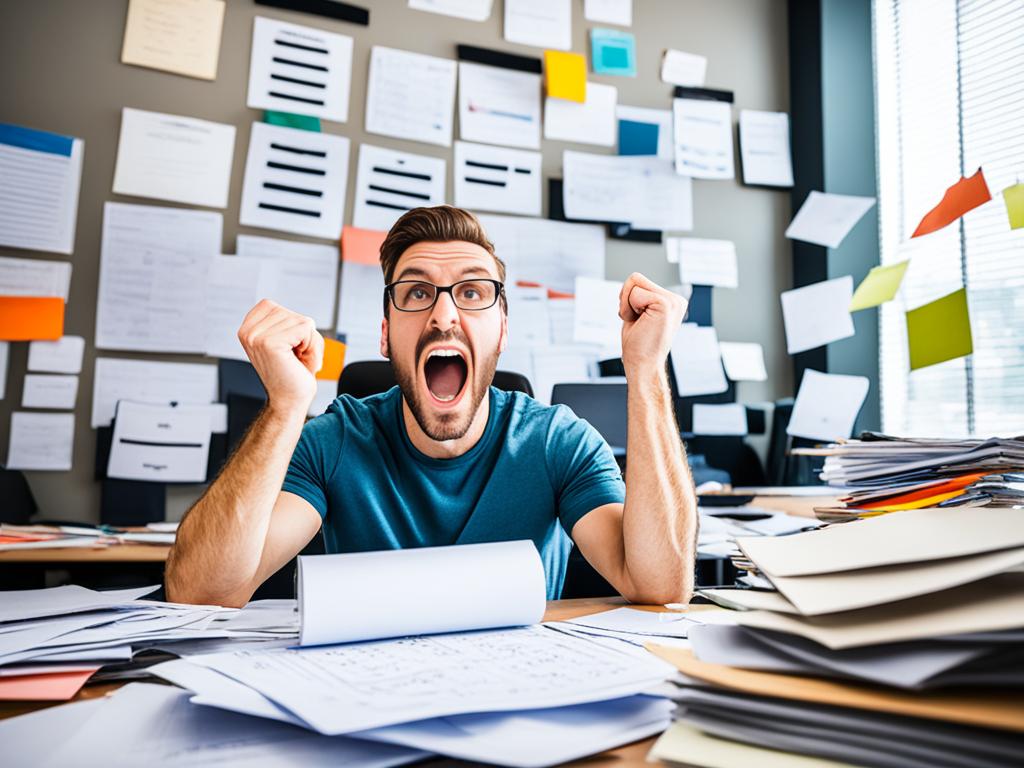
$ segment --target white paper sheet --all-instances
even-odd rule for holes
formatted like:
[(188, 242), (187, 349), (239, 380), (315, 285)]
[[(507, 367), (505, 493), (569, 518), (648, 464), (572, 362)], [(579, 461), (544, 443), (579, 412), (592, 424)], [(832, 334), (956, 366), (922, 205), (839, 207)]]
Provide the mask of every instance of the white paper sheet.
[(272, 298), (272, 289), (277, 283), (277, 261), (237, 256), (216, 256), (211, 263), (207, 277), (204, 354), (211, 357), (246, 361), (248, 358), (238, 338), (237, 333), (247, 313), (263, 298)]
[(706, 57), (673, 49), (667, 49), (662, 57), (660, 76), (663, 82), (686, 87), (702, 87), (705, 83), (707, 61)]
[(850, 437), (858, 414), (869, 390), (869, 381), (867, 377), (823, 373), (810, 369), (806, 369), (794, 404), (792, 414), (787, 429), (787, 434), (811, 439), (831, 441)]
[(732, 179), (734, 175), (733, 144), (733, 133), (730, 103), (713, 100), (677, 98), (673, 100), (675, 164), (676, 173), (696, 178), (713, 179)]
[(460, 135), (461, 140), (535, 149), (540, 149), (541, 127), (541, 96), (542, 78), (540, 74), (460, 61), (458, 66), (459, 78), (458, 92)]
[(475, 21), (485, 21), (490, 17), (493, 0), (409, 0), (408, 5), (411, 9), (430, 12)]
[(225, 4), (224, 0), (178, 0), (172, 3), (161, 0), (129, 0), (121, 58), (122, 63), (147, 67), (206, 80), (216, 80)]
[(669, 261), (678, 262), (680, 280), (691, 285), (707, 285), (734, 288), (738, 288), (738, 269), (735, 245), (732, 241), (695, 238), (666, 238), (666, 244), (669, 254)]
[(67, 301), (69, 293), (72, 265), (67, 262), (39, 259), (0, 256), (0, 296), (59, 296)]
[(657, 157), (662, 160), (672, 161), (674, 157), (673, 118), (671, 110), (654, 109), (629, 106), (618, 104), (616, 108), (616, 119), (658, 125), (658, 134)]
[(6, 465), (7, 469), (55, 471), (67, 471), (72, 469), (72, 454), (75, 420), (74, 413), (65, 414), (21, 412), (11, 413), (10, 439)]
[(784, 234), (788, 238), (817, 244), (832, 248), (838, 248), (849, 232), (875, 203), (875, 198), (868, 197), (834, 194), (811, 191)]
[(0, 401), (6, 397), (6, 385), (8, 373), (9, 355), (10, 343), (3, 340), (0, 344)]
[[(546, 288), (540, 287), (521, 287), (513, 285), (505, 287), (508, 304), (509, 330), (509, 348), (516, 349), (550, 345), (552, 341), (548, 308), (549, 301)], [(532, 369), (532, 362), (527, 366)]]
[[(307, 415), (311, 417), (315, 417), (323, 414), (338, 395), (337, 390), (338, 386), (338, 382), (334, 380), (324, 380), (318, 379), (316, 382), (317, 391), (307, 411)], [(346, 347), (346, 363), (351, 362), (348, 358), (348, 347)], [(368, 359), (364, 355), (361, 359)], [(379, 359), (379, 352), (377, 356)]]
[(451, 147), (456, 80), (456, 64), (454, 60), (374, 45), (371, 50), (370, 69), (367, 91), (365, 128), (366, 132)]
[(617, 138), (616, 108), (618, 95), (618, 89), (614, 86), (588, 81), (586, 91), (586, 101), (582, 103), (549, 97), (545, 98), (544, 131), (545, 139), (591, 144), (610, 147), (615, 145)]
[(238, 257), (251, 257), (276, 265), (268, 271), (265, 296), (297, 312), (312, 317), (318, 328), (333, 328), (339, 264), (338, 245), (324, 245), (239, 234), (235, 243)]
[(69, 410), (74, 409), (77, 397), (79, 378), (75, 375), (26, 374), (24, 381), (22, 400), (22, 408), (41, 408)]
[[(24, 765), (39, 766), (53, 765), (51, 759), (61, 748), (64, 741), (72, 738), (83, 729), (94, 712), (104, 704), (103, 699), (89, 699), (32, 711), (25, 714), (0, 721), (0, 737), (10, 754), (17, 755)], [(52, 738), (59, 732), (61, 739)]]
[(241, 224), (334, 240), (340, 238), (348, 178), (350, 141), (347, 137), (253, 122), (243, 186), (239, 220)]
[(505, 0), (504, 29), (504, 39), (509, 42), (518, 43), (544, 48), (567, 50), (571, 48), (571, 27), (572, 13), (570, 0)]
[(158, 482), (184, 482), (199, 483), (206, 481), (211, 433), (211, 406), (193, 405), (168, 406), (132, 402), (125, 399), (118, 404), (107, 471), (107, 475), (112, 478)]
[(617, 349), (621, 355), (621, 335), (623, 323), (618, 314), (619, 308), (619, 296), (622, 286), (621, 282), (582, 277), (576, 277), (574, 292), (575, 298), (573, 333), (574, 342), (600, 345), (605, 348)]
[(689, 397), (708, 394), (717, 394), (728, 390), (728, 385), (722, 366), (717, 334), (713, 327), (702, 327), (692, 323), (684, 323), (674, 338), (671, 350), (672, 364), (676, 379), (677, 391), (680, 397)]
[(613, 24), (627, 27), (632, 25), (632, 0), (584, 0), (584, 18), (589, 21)]
[(227, 208), (236, 130), (234, 126), (183, 116), (152, 112), (124, 107), (123, 111), (113, 186), (113, 193), (137, 196), (217, 208)]
[(789, 114), (782, 112), (769, 112), (753, 110), (741, 110), (739, 121), (740, 150), (744, 184), (786, 187), (793, 187), (793, 177), (790, 144)]
[(692, 407), (692, 432), (697, 435), (744, 435), (748, 434), (746, 407), (741, 403), (714, 404), (694, 403)]
[(438, 205), (445, 203), (446, 163), (445, 159), (384, 148), (364, 143), (360, 145), (353, 220), (356, 227), (387, 232), (397, 219), (408, 210), (418, 207)]
[[(587, 347), (580, 345), (568, 345), (561, 341), (546, 348), (535, 349), (532, 353), (532, 375), (531, 380), (536, 400), (550, 405), (553, 385), (560, 383), (587, 382), (595, 376), (597, 365), (600, 355), (596, 347)], [(568, 304), (567, 300), (558, 300), (553, 306)]]
[(343, 262), (340, 281), (337, 332), (346, 334), (346, 364), (362, 359), (380, 359), (379, 346), (383, 316), (384, 278), (380, 266)]
[(221, 214), (176, 208), (133, 205), (106, 202), (104, 214), (96, 324), (96, 348), (161, 352), (202, 352), (205, 299), (205, 278), (211, 259), (220, 252), (223, 220)]
[(719, 346), (726, 374), (731, 381), (767, 381), (767, 374), (762, 346), (758, 343), (746, 342), (728, 342), (722, 341)]
[(85, 343), (84, 338), (79, 336), (64, 336), (60, 339), (55, 341), (34, 341), (29, 343), (28, 370), (37, 372), (52, 373), (77, 374), (81, 372)]
[(338, 122), (346, 122), (348, 118), (353, 42), (351, 37), (312, 27), (297, 25), (258, 16), (254, 20), (247, 103), (248, 107), (308, 115)]
[(454, 171), (455, 205), (473, 210), (496, 211), (538, 217), (541, 213), (542, 187), (541, 153), (458, 141), (455, 145), (455, 166)]
[(4, 179), (4, 203), (0, 207), (0, 245), (67, 254), (73, 253), (84, 143), (81, 139), (0, 123), (0, 178)]
[(156, 591), (157, 586), (108, 591), (95, 591), (75, 584), (44, 589), (14, 590), (0, 592), (0, 621), (5, 622), (21, 621), (102, 609), (125, 604)]
[(217, 366), (209, 364), (181, 363), (112, 358), (97, 358), (95, 362), (91, 424), (93, 428), (109, 426), (113, 418), (117, 401), (124, 400), (161, 404), (176, 402), (183, 404), (209, 404), (218, 401), (218, 381)]
[(781, 294), (782, 309), (787, 341), (787, 352), (793, 354), (815, 348), (854, 335), (854, 325), (848, 307), (853, 293), (853, 281), (849, 275), (786, 291)]

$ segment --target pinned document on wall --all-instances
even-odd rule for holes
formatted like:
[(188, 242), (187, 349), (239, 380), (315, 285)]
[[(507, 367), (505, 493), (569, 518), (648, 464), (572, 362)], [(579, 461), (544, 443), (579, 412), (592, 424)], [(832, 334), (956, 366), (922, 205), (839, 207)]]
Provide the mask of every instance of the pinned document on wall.
[(110, 426), (114, 416), (117, 403), (123, 400), (168, 405), (172, 403), (209, 405), (218, 400), (218, 365), (140, 360), (123, 358), (96, 358), (94, 370), (91, 427), (96, 428)]
[(346, 122), (348, 117), (353, 41), (351, 37), (316, 28), (298, 25), (257, 16), (254, 20), (248, 89), (247, 106), (256, 109), (267, 109), (309, 115), (337, 122)]
[(342, 266), (339, 290), (337, 332), (345, 335), (345, 364), (365, 360), (381, 360), (380, 345), (383, 314), (384, 282), (382, 271), (378, 265), (363, 264), (345, 261)]
[(0, 178), (4, 178), (5, 202), (0, 208), (0, 245), (59, 253), (71, 254), (74, 246), (84, 142), (80, 139), (8, 124), (0, 123)]
[(751, 185), (782, 187), (793, 187), (793, 176), (790, 143), (789, 114), (782, 112), (772, 112), (752, 110), (741, 110), (739, 121), (739, 142), (741, 165), (744, 184)]
[(224, 0), (129, 0), (121, 58), (122, 63), (150, 68), (205, 80), (215, 80), (217, 71), (225, 4)]
[(216, 208), (227, 208), (235, 136), (235, 126), (188, 117), (152, 112), (124, 107), (122, 111), (122, 120), (113, 185), (113, 193), (158, 199)]
[(56, 340), (63, 336), (65, 307), (65, 301), (60, 297), (8, 296), (0, 296), (0, 340), (11, 341)]
[(238, 332), (247, 313), (263, 298), (274, 298), (274, 289), (278, 282), (278, 263), (274, 260), (240, 256), (218, 255), (210, 262), (206, 285), (206, 300), (204, 330), (204, 354), (211, 357), (244, 361), (249, 360), (238, 338)]
[(77, 374), (81, 372), (85, 345), (84, 337), (77, 336), (64, 336), (57, 340), (51, 341), (34, 341), (29, 344), (28, 362), (27, 370), (37, 372), (48, 373)]
[(462, 142), (458, 141), (455, 146), (455, 206), (474, 210), (504, 212), (538, 217), (541, 213), (541, 173), (542, 155), (538, 152)]
[(783, 292), (781, 298), (788, 353), (794, 354), (818, 347), (854, 335), (854, 326), (849, 309), (853, 288), (851, 275), (820, 282)]
[(873, 267), (855, 291), (849, 305), (849, 311), (852, 312), (878, 306), (893, 299), (898, 291), (910, 262), (906, 260), (895, 264)]
[(705, 83), (707, 64), (707, 57), (672, 49), (667, 49), (663, 55), (660, 73), (661, 81), (683, 87), (703, 87)]
[(446, 161), (440, 158), (389, 149), (364, 143), (360, 145), (353, 217), (355, 226), (366, 229), (388, 231), (401, 215), (412, 208), (439, 205), (445, 202)]
[(79, 376), (73, 375), (27, 374), (24, 379), (21, 408), (40, 408), (62, 410), (73, 410), (77, 399)]
[(574, 289), (575, 303), (573, 329), (573, 342), (597, 345), (610, 352), (612, 357), (621, 357), (621, 336), (623, 323), (618, 314), (622, 282), (584, 277), (576, 277)]
[(1009, 222), (1010, 229), (1017, 229), (1024, 228), (1024, 182), (1019, 182), (1003, 190), (1003, 195)]
[(913, 238), (925, 235), (943, 228), (955, 221), (968, 212), (990, 200), (991, 196), (982, 169), (978, 168), (974, 175), (968, 178), (963, 177), (946, 190), (940, 202), (924, 216), (911, 236)]
[(632, 25), (632, 0), (584, 0), (584, 18), (589, 21), (613, 24), (627, 27)]
[(380, 250), (387, 236), (387, 232), (382, 230), (370, 230), (346, 225), (343, 229), (341, 240), (341, 257), (344, 261), (362, 264), (379, 265), (380, 261)]
[(677, 93), (687, 93), (697, 97), (674, 98), (673, 103), (675, 168), (677, 174), (698, 178), (722, 180), (734, 178), (732, 113), (731, 106), (732, 94), (700, 89), (677, 89)]
[(459, 78), (458, 91), (460, 136), (461, 140), (534, 149), (540, 149), (542, 70), (540, 59), (514, 55), (492, 50), (459, 45)]
[(106, 473), (109, 478), (143, 481), (178, 483), (200, 483), (206, 481), (211, 435), (211, 405), (158, 405), (123, 400), (118, 403), (110, 452)]
[(691, 323), (684, 323), (674, 338), (671, 349), (672, 368), (676, 379), (677, 394), (681, 397), (692, 397), (702, 395), (717, 394), (727, 391), (729, 386), (723, 370), (720, 350), (716, 330), (712, 327), (704, 327)]
[(759, 344), (750, 342), (727, 342), (723, 341), (719, 345), (723, 363), (727, 377), (733, 381), (766, 381), (768, 377), (764, 357), (763, 347)]
[(544, 55), (544, 64), (546, 88), (546, 95), (550, 98), (563, 99), (583, 104), (586, 100), (587, 85), (586, 76), (587, 71), (585, 58), (581, 54), (575, 53), (547, 50)]
[(591, 53), (591, 65), (595, 74), (602, 75), (636, 77), (636, 42), (633, 34), (616, 30), (593, 28), (590, 31)]
[(339, 268), (338, 248), (333, 245), (307, 243), (248, 235), (238, 235), (236, 243), (236, 252), (239, 257), (251, 257), (274, 263), (275, 267), (266, 277), (259, 298), (268, 297), (296, 312), (312, 317), (318, 329), (333, 327), (336, 292)]
[(845, 439), (851, 436), (856, 420), (869, 389), (869, 381), (867, 377), (823, 373), (810, 369), (805, 369), (787, 429), (787, 434), (812, 440), (831, 441)]
[(678, 262), (680, 280), (684, 283), (734, 288), (738, 288), (738, 269), (735, 245), (732, 241), (695, 238), (666, 238), (666, 245), (669, 255), (669, 262)]
[(72, 461), (75, 417), (73, 413), (46, 413), (12, 412), (7, 462), (4, 466), (8, 469), (40, 471), (68, 471), (72, 469)]
[(849, 232), (875, 204), (875, 197), (844, 195), (811, 191), (784, 234), (788, 238), (816, 244), (831, 248), (838, 248)]
[(571, 27), (572, 13), (570, 0), (505, 0), (504, 27), (504, 39), (510, 42), (550, 49), (567, 50), (571, 49)]
[(695, 435), (712, 436), (743, 436), (748, 434), (748, 429), (746, 407), (741, 403), (712, 404), (702, 403), (693, 403), (692, 408), (692, 431)]
[(239, 220), (241, 224), (334, 240), (340, 237), (348, 177), (350, 141), (345, 137), (253, 122), (243, 184)]
[(444, 146), (451, 146), (456, 82), (456, 61), (449, 59), (380, 46), (373, 46), (371, 52), (369, 78), (367, 87), (365, 128), (366, 132)]
[(605, 146), (614, 146), (617, 136), (617, 128), (615, 112), (619, 90), (613, 86), (592, 82), (587, 84), (585, 103), (579, 103), (549, 97), (545, 101), (544, 137), (548, 139)]
[(547, 346), (552, 343), (550, 320), (548, 308), (549, 302), (547, 290), (540, 286), (525, 286), (512, 284), (506, 286), (506, 295), (508, 303), (509, 329), (509, 347), (515, 350)]
[(47, 297), (60, 297), (64, 302), (68, 300), (72, 267), (71, 263), (62, 261), (0, 256), (0, 296)]
[(914, 370), (972, 354), (973, 350), (972, 334), (966, 289), (962, 288), (941, 298), (906, 312), (907, 334), (910, 368)]
[[(673, 127), (672, 110), (666, 110), (620, 105), (616, 105), (616, 117), (619, 122), (619, 155), (645, 155), (656, 154), (661, 160), (674, 160)], [(626, 129), (631, 135), (627, 140), (627, 144), (623, 145), (623, 130), (622, 125), (627, 123), (641, 127)], [(650, 136), (652, 132), (656, 137), (656, 151), (650, 151)]]
[(485, 21), (490, 17), (493, 0), (408, 0), (409, 9), (419, 10), (479, 22)]

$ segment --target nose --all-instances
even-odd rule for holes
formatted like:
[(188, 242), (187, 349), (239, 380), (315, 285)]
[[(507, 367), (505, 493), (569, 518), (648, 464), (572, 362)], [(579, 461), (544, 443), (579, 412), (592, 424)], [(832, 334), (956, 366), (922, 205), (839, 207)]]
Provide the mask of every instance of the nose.
[(446, 292), (439, 295), (435, 304), (431, 311), (429, 322), (433, 326), (444, 332), (459, 325), (460, 321), (459, 311), (455, 305), (451, 293)]

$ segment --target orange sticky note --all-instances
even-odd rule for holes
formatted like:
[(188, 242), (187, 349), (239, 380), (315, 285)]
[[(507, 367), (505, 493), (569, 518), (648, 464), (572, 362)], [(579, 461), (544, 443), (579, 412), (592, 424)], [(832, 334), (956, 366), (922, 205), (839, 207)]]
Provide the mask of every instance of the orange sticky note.
[(65, 701), (72, 698), (99, 668), (97, 667), (87, 669), (65, 672), (0, 677), (0, 700), (32, 700)]
[(992, 199), (981, 168), (975, 174), (968, 178), (962, 178), (955, 184), (947, 189), (940, 203), (925, 215), (911, 237), (918, 237), (941, 229), (959, 218), (971, 210)]
[(44, 297), (0, 296), (0, 340), (9, 341), (58, 340), (63, 336), (65, 302), (61, 297)]
[(558, 51), (545, 50), (545, 69), (547, 96), (582, 103), (586, 102), (586, 59), (582, 54)]
[(333, 339), (325, 338), (325, 345), (323, 363), (320, 371), (316, 373), (316, 378), (320, 380), (338, 380), (343, 369), (346, 346), (344, 343)]
[(377, 265), (380, 260), (380, 249), (387, 235), (387, 232), (359, 228), (352, 226), (344, 226), (341, 238), (341, 253), (343, 261), (354, 263)]

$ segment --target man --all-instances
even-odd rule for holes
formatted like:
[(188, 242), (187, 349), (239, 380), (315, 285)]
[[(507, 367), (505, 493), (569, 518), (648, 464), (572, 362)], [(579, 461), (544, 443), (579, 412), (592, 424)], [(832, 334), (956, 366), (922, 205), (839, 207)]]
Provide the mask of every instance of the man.
[(645, 603), (686, 602), (691, 596), (697, 519), (695, 496), (678, 431), (665, 371), (667, 354), (686, 307), (683, 299), (634, 273), (621, 290), (622, 358), (628, 383), (628, 463), (624, 485), (610, 450), (593, 428), (563, 407), (546, 407), (520, 393), (509, 394), (489, 386), (508, 335), (503, 267), (475, 216), (458, 208), (442, 206), (410, 210), (393, 226), (380, 250), (386, 287), (380, 350), (391, 361), (399, 387), (361, 400), (341, 396), (321, 416), (303, 425), (316, 389), (315, 374), (322, 362), (323, 341), (311, 320), (264, 299), (249, 312), (237, 334), (266, 388), (269, 401), (219, 476), (184, 518), (166, 568), (167, 595), (174, 601), (241, 606), (258, 586), (299, 552), (323, 526), (328, 553), (532, 538), (544, 562), (550, 600), (560, 594), (571, 537), (587, 560), (628, 600)]

